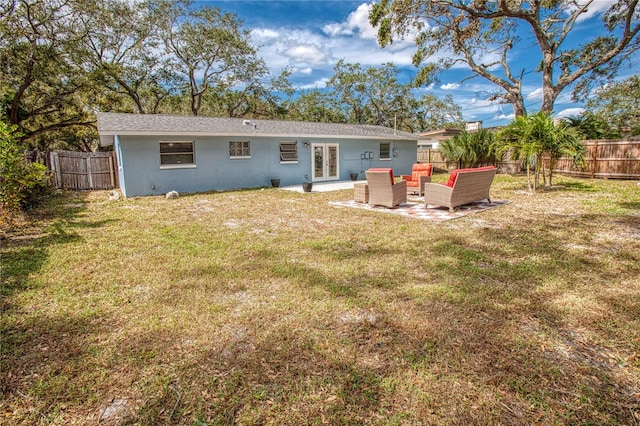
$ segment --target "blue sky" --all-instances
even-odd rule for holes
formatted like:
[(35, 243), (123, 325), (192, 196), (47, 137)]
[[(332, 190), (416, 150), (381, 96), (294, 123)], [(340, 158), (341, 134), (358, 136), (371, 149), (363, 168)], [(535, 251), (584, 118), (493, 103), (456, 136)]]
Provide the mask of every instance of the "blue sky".
[[(213, 1), (196, 1), (197, 5), (217, 6), (223, 11), (236, 14), (252, 32), (254, 45), (275, 75), (286, 66), (294, 70), (290, 80), (296, 88), (322, 88), (333, 73), (333, 67), (340, 59), (366, 67), (391, 62), (407, 77), (415, 75), (416, 69), (410, 62), (415, 46), (411, 40), (397, 42), (383, 49), (376, 43), (376, 32), (368, 23), (369, 2), (363, 1), (339, 0), (263, 0), (259, 1), (237, 0), (217, 0)], [(439, 83), (419, 90), (441, 97), (451, 94), (456, 102), (461, 106), (466, 121), (482, 121), (484, 127), (488, 127), (507, 124), (513, 117), (512, 106), (487, 101), (487, 93), (496, 91), (496, 86), (479, 77), (467, 80), (471, 73), (466, 68), (456, 68), (441, 74)], [(518, 51), (514, 50), (511, 61), (513, 70), (524, 70), (523, 94), (529, 112), (535, 112), (541, 105), (541, 76), (534, 71), (540, 58), (531, 35), (523, 34), (523, 45), (530, 48)], [(606, 32), (599, 13), (609, 5), (609, 0), (595, 0), (588, 17), (579, 21), (572, 38), (566, 41), (567, 46), (575, 46), (585, 39)], [(571, 100), (571, 89), (566, 89), (558, 98), (555, 105), (556, 116), (578, 115), (581, 111), (582, 105)], [(630, 65), (620, 70), (620, 79), (639, 72), (637, 60)]]

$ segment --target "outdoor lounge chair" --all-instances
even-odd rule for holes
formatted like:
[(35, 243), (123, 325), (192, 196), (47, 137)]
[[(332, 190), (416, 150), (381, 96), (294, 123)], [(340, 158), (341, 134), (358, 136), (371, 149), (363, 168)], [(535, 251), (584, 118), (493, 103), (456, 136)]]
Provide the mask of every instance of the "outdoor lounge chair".
[(431, 182), (432, 164), (428, 163), (417, 163), (413, 165), (411, 175), (401, 175), (400, 178), (407, 182), (407, 191), (410, 193), (416, 193), (421, 197), (424, 193), (424, 184)]
[(368, 204), (373, 205), (378, 205), (388, 207), (394, 207), (407, 202), (407, 196), (406, 181), (400, 181), (394, 184), (393, 173), (392, 169), (368, 169), (366, 173), (367, 182), (369, 194)]
[(450, 174), (449, 180), (444, 184), (438, 183), (429, 183), (425, 184), (424, 200), (426, 209), (430, 205), (437, 205), (448, 207), (450, 212), (454, 212), (457, 207), (470, 203), (486, 199), (490, 204), (490, 188), (497, 169), (491, 165), (484, 167), (453, 170)]

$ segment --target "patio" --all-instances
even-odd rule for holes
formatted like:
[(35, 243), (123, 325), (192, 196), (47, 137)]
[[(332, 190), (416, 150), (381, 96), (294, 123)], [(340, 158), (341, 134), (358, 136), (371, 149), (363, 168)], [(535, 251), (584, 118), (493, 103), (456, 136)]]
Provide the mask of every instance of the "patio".
[[(348, 189), (353, 189), (355, 183), (366, 183), (366, 180), (361, 180), (355, 181), (349, 180), (347, 181), (338, 181), (318, 182), (314, 182), (312, 188), (311, 193), (318, 192), (325, 192)], [(304, 192), (301, 184), (287, 186), (278, 188), (280, 189), (297, 192)]]

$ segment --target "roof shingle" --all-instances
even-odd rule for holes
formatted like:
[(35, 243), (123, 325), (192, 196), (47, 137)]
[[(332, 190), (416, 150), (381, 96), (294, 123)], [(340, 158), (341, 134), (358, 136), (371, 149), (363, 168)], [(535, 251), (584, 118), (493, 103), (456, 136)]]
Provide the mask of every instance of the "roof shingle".
[(315, 136), (353, 138), (363, 137), (402, 140), (415, 140), (419, 139), (418, 135), (381, 126), (272, 120), (191, 116), (115, 113), (98, 113), (98, 131), (101, 136), (126, 135), (194, 135), (208, 136), (221, 135), (233, 136), (252, 135), (289, 137), (296, 136)]

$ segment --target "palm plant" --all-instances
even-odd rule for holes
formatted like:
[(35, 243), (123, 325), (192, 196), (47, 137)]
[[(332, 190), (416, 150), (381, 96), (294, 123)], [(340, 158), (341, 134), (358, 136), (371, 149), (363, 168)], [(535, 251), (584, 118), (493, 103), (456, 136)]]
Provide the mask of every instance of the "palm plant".
[(587, 112), (581, 115), (569, 117), (565, 119), (570, 127), (574, 128), (582, 134), (583, 138), (588, 139), (597, 139), (614, 138), (619, 137), (610, 127), (606, 121), (592, 113)]
[[(499, 137), (493, 147), (498, 157), (502, 157), (507, 151), (511, 152), (512, 159), (521, 160), (526, 169), (529, 191), (537, 190), (540, 174), (542, 174), (546, 185), (543, 157), (547, 154), (550, 158), (549, 171), (549, 185), (552, 185), (552, 172), (555, 161), (564, 155), (574, 159), (574, 165), (584, 164), (584, 157), (585, 149), (580, 140), (580, 133), (565, 123), (555, 123), (553, 119), (547, 112), (540, 112), (527, 116), (519, 116), (501, 131)], [(531, 168), (534, 169), (533, 187), (531, 183)]]
[(545, 148), (544, 154), (548, 155), (550, 159), (549, 164), (549, 187), (552, 183), (553, 171), (556, 161), (562, 157), (569, 157), (573, 159), (573, 168), (584, 168), (585, 164), (585, 157), (586, 149), (581, 140), (583, 135), (576, 129), (567, 124), (566, 122), (562, 121), (548, 130), (547, 137), (544, 142)]
[(472, 167), (481, 161), (490, 159), (491, 155), (490, 147), (492, 143), (493, 137), (492, 133), (482, 128), (480, 131), (474, 133), (464, 131), (450, 139), (440, 143), (439, 150), (444, 158), (450, 161), (456, 161), (459, 167)]

